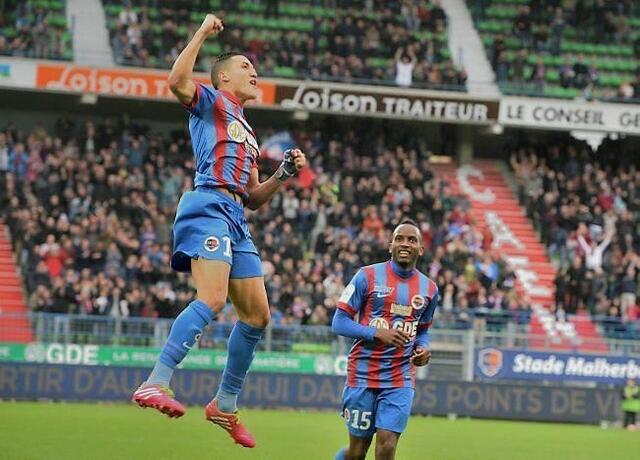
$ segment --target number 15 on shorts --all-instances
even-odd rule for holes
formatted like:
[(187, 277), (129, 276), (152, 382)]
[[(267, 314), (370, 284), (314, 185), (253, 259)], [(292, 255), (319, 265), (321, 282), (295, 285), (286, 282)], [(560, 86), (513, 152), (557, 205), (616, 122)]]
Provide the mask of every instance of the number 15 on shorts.
[(371, 426), (372, 411), (362, 411), (355, 409), (350, 410), (345, 407), (343, 415), (347, 425), (355, 429), (364, 430), (368, 430)]

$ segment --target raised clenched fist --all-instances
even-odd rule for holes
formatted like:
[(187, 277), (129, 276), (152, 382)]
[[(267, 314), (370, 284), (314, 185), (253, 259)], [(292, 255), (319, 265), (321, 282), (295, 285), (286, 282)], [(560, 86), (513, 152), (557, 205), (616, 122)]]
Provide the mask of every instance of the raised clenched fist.
[(222, 20), (213, 14), (207, 14), (201, 26), (200, 25), (200, 30), (208, 36), (215, 36), (225, 29)]

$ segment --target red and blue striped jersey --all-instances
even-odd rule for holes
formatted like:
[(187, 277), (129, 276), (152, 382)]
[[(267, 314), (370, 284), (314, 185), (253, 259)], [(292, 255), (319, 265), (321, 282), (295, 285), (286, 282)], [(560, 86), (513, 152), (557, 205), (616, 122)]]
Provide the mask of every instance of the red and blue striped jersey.
[(247, 197), (248, 195), (246, 188), (253, 167), (257, 167), (257, 159), (259, 155), (259, 146), (254, 132), (244, 117), (242, 104), (233, 94), (195, 82), (196, 92), (191, 103), (185, 106), (190, 111), (189, 123), (192, 145), (196, 160), (194, 186), (223, 187)]
[(360, 339), (355, 341), (348, 355), (347, 374), (347, 387), (384, 388), (415, 387), (415, 366), (409, 362), (418, 332), (428, 330), (432, 322), (437, 301), (438, 289), (435, 283), (425, 275), (415, 269), (409, 277), (402, 277), (395, 271), (391, 260), (361, 268), (345, 289), (338, 303), (338, 307), (353, 317), (357, 315), (359, 324), (372, 327), (401, 329), (409, 334), (410, 340), (402, 349), (376, 342), (370, 342)]

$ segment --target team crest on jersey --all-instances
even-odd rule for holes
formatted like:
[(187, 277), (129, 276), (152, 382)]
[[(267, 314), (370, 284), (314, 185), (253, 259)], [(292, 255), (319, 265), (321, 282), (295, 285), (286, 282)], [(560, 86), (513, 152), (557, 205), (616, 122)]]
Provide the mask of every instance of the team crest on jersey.
[(389, 329), (389, 323), (383, 318), (374, 318), (370, 320), (369, 325), (371, 327), (373, 327), (377, 329)]
[(414, 309), (418, 310), (423, 308), (426, 302), (424, 297), (420, 295), (414, 295), (411, 300), (411, 304)]
[(205, 240), (204, 245), (205, 250), (209, 251), (210, 252), (214, 252), (219, 248), (220, 244), (220, 243), (218, 238), (214, 236), (210, 236)]
[(234, 120), (228, 125), (227, 129), (227, 133), (230, 138), (234, 141), (239, 143), (243, 143), (247, 138), (247, 131), (243, 125), (239, 122)]
[(392, 294), (395, 288), (386, 286), (375, 285), (373, 291), (373, 292), (377, 298), (383, 298), (388, 296)]

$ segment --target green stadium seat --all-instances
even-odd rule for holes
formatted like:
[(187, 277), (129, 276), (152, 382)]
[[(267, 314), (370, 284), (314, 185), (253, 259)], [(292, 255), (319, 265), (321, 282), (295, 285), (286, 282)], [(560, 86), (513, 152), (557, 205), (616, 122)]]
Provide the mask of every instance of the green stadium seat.
[(297, 76), (297, 73), (295, 69), (291, 67), (279, 66), (278, 66), (274, 68), (274, 73), (273, 71), (274, 76), (278, 77), (287, 78), (293, 78)]
[(53, 15), (49, 17), (49, 24), (55, 27), (66, 28), (67, 24), (67, 21), (65, 16), (59, 15)]

